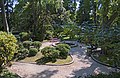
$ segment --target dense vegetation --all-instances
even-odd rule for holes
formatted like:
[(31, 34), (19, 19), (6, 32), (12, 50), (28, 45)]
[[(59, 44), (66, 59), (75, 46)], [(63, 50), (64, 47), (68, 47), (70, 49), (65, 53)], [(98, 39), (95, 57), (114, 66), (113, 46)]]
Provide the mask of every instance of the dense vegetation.
[(0, 32), (0, 72), (1, 72), (4, 65), (6, 65), (10, 64), (10, 62), (14, 56), (15, 53), (17, 53), (17, 46), (16, 41), (17, 43), (16, 37), (15, 39), (14, 35), (10, 34), (8, 34), (5, 32)]
[[(93, 53), (96, 59), (97, 59), (110, 65), (114, 65), (119, 67), (120, 53), (120, 22), (120, 1), (118, 0), (0, 0), (0, 31), (4, 31), (5, 32), (0, 32), (0, 68), (3, 64), (6, 64), (13, 59), (17, 57), (18, 59), (22, 59), (28, 56), (35, 56), (38, 51), (40, 51), (39, 49), (41, 45), (40, 41), (47, 40), (48, 40), (54, 37), (60, 38), (62, 40), (68, 39), (71, 40), (76, 40), (90, 46), (90, 56), (92, 52)], [(48, 47), (46, 52), (52, 50), (52, 55), (55, 59), (54, 54), (57, 55), (57, 53), (60, 53), (61, 58), (65, 58), (69, 48), (66, 45), (66, 48), (60, 47), (64, 45), (59, 45), (55, 48)], [(97, 53), (98, 52), (93, 52), (93, 49), (99, 48), (97, 47), (101, 47), (101, 51)], [(15, 53), (17, 48), (16, 42), (18, 45), (18, 53)], [(47, 57), (51, 55), (51, 53), (47, 55), (43, 53)]]

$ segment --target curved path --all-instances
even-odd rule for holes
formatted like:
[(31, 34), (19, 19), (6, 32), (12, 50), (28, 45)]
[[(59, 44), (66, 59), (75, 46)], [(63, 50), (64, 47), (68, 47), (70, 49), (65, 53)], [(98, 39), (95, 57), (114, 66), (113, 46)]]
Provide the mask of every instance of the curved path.
[[(26, 63), (22, 63), (16, 62), (9, 68), (8, 69), (13, 72), (18, 74), (19, 75), (23, 78), (78, 78), (80, 76), (83, 78), (84, 78), (84, 76), (91, 74), (96, 75), (94, 74), (103, 73), (108, 73), (114, 70), (114, 69), (101, 65), (92, 60), (91, 58), (86, 56), (85, 54), (85, 50), (86, 50), (85, 46), (81, 44), (80, 43), (78, 47), (72, 48), (70, 52), (73, 57), (74, 61), (75, 62), (70, 65), (60, 66), (53, 66), (39, 65)], [(47, 46), (53, 44), (49, 42), (45, 42), (44, 44), (43, 42), (43, 46)], [(79, 47), (79, 46), (83, 46), (81, 47), (83, 48)]]

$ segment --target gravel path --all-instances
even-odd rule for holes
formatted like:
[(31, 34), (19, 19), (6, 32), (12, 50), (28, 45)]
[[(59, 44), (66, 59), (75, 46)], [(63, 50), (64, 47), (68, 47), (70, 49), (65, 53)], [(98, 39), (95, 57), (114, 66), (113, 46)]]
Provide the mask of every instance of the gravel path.
[[(73, 57), (74, 61), (74, 63), (70, 65), (60, 66), (53, 66), (39, 65), (26, 63), (22, 63), (16, 62), (9, 68), (8, 69), (13, 72), (18, 74), (19, 75), (23, 78), (78, 78), (80, 76), (83, 78), (84, 78), (84, 76), (91, 74), (95, 75), (96, 74), (101, 73), (99, 72), (104, 73), (108, 73), (113, 70), (113, 69), (99, 64), (95, 62), (89, 57), (88, 58), (85, 54), (85, 47), (82, 45), (84, 47), (81, 48), (79, 47), (81, 45), (80, 43), (78, 47), (73, 48), (72, 48), (70, 52)], [(46, 42), (42, 44), (44, 45), (42, 46), (47, 46), (52, 44), (53, 43)]]

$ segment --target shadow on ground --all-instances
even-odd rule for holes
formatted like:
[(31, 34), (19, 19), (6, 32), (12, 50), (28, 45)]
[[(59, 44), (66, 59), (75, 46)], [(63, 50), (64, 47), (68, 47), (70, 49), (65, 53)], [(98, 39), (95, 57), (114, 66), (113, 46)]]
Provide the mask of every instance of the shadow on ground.
[(75, 54), (78, 60), (77, 62), (81, 61), (79, 62), (83, 63), (88, 64), (90, 65), (87, 67), (82, 68), (78, 68), (78, 70), (71, 71), (73, 72), (70, 74), (72, 77), (65, 77), (68, 78), (83, 78), (88, 75), (95, 75), (100, 73), (104, 73), (105, 74), (109, 73), (110, 70), (112, 72), (113, 69), (109, 67), (107, 67), (97, 63), (90, 58), (92, 57), (90, 57), (85, 54), (85, 50), (87, 49), (79, 47), (78, 47), (74, 47), (76, 48), (71, 49), (71, 55), (73, 55), (74, 56)]
[(41, 72), (31, 76), (30, 78), (51, 78), (51, 76), (52, 76), (58, 72), (58, 70), (52, 70), (54, 71), (47, 70), (45, 70)]
[(51, 58), (47, 58), (43, 57), (35, 61), (38, 65), (44, 65), (52, 60), (49, 59)]
[[(112, 73), (112, 68), (106, 67), (107, 66), (102, 66), (99, 64), (93, 61), (91, 65), (89, 67), (78, 69), (80, 70), (74, 70), (70, 75), (74, 76), (70, 78), (84, 78), (85, 76), (92, 75), (96, 75), (100, 73), (107, 74), (110, 72), (107, 72), (111, 70)], [(85, 62), (84, 60), (83, 62)], [(89, 62), (88, 61), (88, 63), (89, 63)], [(69, 78), (69, 77), (68, 76), (68, 78)]]

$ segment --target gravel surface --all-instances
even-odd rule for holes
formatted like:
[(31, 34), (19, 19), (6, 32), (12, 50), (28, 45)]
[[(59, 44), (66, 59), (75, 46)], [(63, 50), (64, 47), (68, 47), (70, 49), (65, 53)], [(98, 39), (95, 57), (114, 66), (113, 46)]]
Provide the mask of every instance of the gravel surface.
[[(92, 60), (91, 58), (86, 56), (85, 53), (86, 49), (84, 45), (80, 44), (78, 45), (80, 46), (71, 49), (70, 53), (73, 57), (74, 61), (75, 62), (69, 65), (61, 66), (53, 66), (39, 65), (26, 63), (22, 63), (16, 62), (9, 68), (8, 69), (13, 72), (18, 74), (19, 75), (23, 78), (79, 78), (77, 77), (83, 78), (88, 75), (91, 74), (95, 75), (101, 73), (108, 73), (114, 70), (113, 68), (112, 70), (112, 68), (101, 65)], [(45, 47), (46, 46), (52, 45), (54, 43), (50, 42), (47, 42), (43, 43), (41, 48)], [(83, 47), (80, 47), (81, 46)]]

